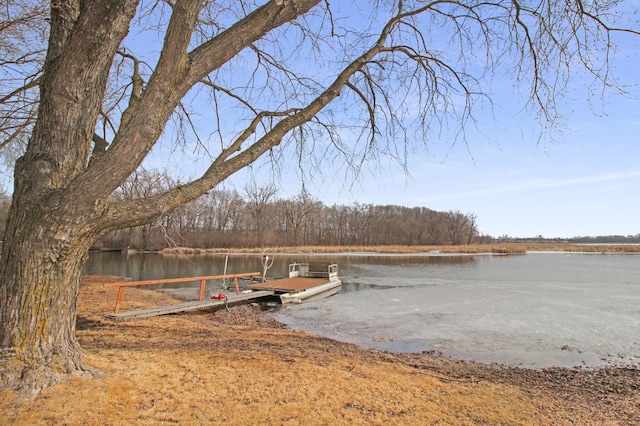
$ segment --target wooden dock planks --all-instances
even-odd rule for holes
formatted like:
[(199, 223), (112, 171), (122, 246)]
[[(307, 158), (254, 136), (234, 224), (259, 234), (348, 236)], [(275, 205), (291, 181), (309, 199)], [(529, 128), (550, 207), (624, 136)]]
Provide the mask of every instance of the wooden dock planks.
[(172, 305), (162, 306), (140, 310), (109, 314), (107, 317), (113, 319), (142, 318), (176, 313), (193, 311), (205, 308), (220, 306), (225, 306), (225, 304), (234, 304), (238, 302), (251, 300), (266, 297), (274, 294), (274, 290), (263, 290), (259, 291), (253, 291), (249, 293), (233, 294), (227, 295), (227, 300), (215, 300), (191, 301)]

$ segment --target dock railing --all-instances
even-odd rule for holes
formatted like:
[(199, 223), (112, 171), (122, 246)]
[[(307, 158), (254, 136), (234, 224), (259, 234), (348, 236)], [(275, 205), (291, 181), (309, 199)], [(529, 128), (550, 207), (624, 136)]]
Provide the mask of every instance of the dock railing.
[(251, 272), (247, 273), (231, 274), (209, 276), (173, 278), (137, 281), (124, 281), (104, 283), (103, 288), (118, 288), (117, 300), (115, 306), (114, 313), (118, 313), (121, 301), (126, 287), (144, 286), (149, 285), (167, 284), (189, 282), (200, 281), (200, 286), (199, 299), (201, 302), (204, 298), (205, 289), (207, 281), (229, 278), (233, 278), (235, 287), (236, 294), (239, 294), (238, 278), (243, 277), (259, 276), (261, 272)]
[(289, 278), (297, 277), (318, 278), (327, 278), (331, 280), (338, 278), (338, 265), (326, 262), (299, 263), (295, 262), (289, 265)]

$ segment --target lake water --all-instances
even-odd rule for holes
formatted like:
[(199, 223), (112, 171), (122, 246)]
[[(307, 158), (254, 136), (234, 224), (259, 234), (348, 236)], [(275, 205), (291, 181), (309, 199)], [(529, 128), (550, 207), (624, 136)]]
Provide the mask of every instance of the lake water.
[[(517, 256), (453, 256), (437, 255), (405, 256), (351, 255), (293, 256), (278, 255), (267, 276), (285, 276), (289, 262), (330, 261), (338, 263), (343, 284), (342, 293), (323, 300), (290, 306), (268, 314), (292, 328), (372, 348), (400, 352), (433, 351), (457, 358), (535, 368), (562, 366), (640, 365), (640, 255), (530, 253)], [(85, 273), (126, 276), (136, 280), (145, 279), (222, 274), (226, 256), (166, 257), (156, 254), (93, 253), (85, 267)], [(227, 271), (231, 273), (262, 271), (260, 256), (233, 255), (228, 258)], [(222, 283), (212, 283), (207, 292), (218, 292)]]

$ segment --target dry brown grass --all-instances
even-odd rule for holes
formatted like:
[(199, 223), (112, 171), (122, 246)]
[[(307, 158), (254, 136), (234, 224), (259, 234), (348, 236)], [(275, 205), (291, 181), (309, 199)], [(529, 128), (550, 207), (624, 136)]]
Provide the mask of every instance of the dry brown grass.
[[(450, 254), (476, 254), (487, 253), (510, 254), (523, 254), (528, 251), (550, 251), (573, 252), (602, 253), (640, 253), (640, 245), (617, 244), (607, 245), (592, 245), (561, 243), (494, 243), (492, 244), (451, 245), (423, 246), (398, 246), (394, 245), (376, 246), (308, 246), (286, 247), (270, 247), (266, 249), (271, 253), (302, 254), (345, 253), (413, 254), (420, 254), (436, 252)], [(211, 248), (207, 249), (179, 247), (162, 249), (161, 254), (168, 255), (213, 254), (236, 253), (248, 253), (255, 254), (263, 252), (264, 248)]]
[[(87, 380), (78, 378), (46, 390), (36, 400), (13, 403), (15, 394), (6, 390), (0, 394), (0, 424), (32, 425), (37, 424), (224, 424), (236, 425), (259, 424), (297, 424), (408, 425), (446, 424), (465, 425), (488, 424), (605, 424), (614, 417), (590, 409), (591, 404), (572, 404), (547, 392), (479, 377), (477, 371), (461, 363), (420, 355), (421, 363), (429, 363), (429, 368), (418, 367), (415, 360), (404, 362), (392, 355), (257, 322), (261, 315), (248, 307), (233, 308), (232, 314), (223, 310), (212, 314), (182, 315), (115, 322), (104, 318), (113, 308), (116, 290), (102, 288), (101, 284), (111, 278), (84, 279), (79, 302), (78, 336), (88, 355), (89, 363), (105, 371), (104, 377)], [(128, 289), (122, 310), (176, 302), (167, 296), (146, 290)], [(450, 374), (442, 363), (461, 371), (466, 374)]]

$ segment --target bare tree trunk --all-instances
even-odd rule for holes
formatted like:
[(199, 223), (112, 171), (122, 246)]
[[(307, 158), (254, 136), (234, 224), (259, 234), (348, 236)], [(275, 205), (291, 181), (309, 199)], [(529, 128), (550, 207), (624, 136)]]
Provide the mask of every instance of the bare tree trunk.
[(13, 208), (9, 221), (0, 265), (1, 293), (0, 321), (3, 325), (0, 329), (0, 360), (1, 388), (19, 389), (24, 397), (35, 396), (44, 388), (67, 378), (71, 375), (90, 375), (96, 372), (85, 364), (83, 353), (75, 337), (76, 306), (81, 270), (92, 240), (85, 232), (77, 232), (78, 226), (73, 217), (68, 215), (61, 219), (59, 214), (66, 209), (55, 210), (49, 206), (34, 206), (28, 219), (19, 220)]

